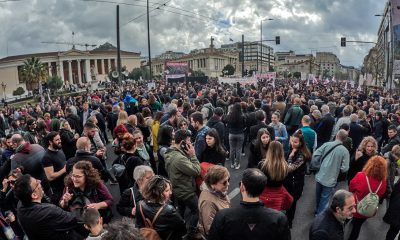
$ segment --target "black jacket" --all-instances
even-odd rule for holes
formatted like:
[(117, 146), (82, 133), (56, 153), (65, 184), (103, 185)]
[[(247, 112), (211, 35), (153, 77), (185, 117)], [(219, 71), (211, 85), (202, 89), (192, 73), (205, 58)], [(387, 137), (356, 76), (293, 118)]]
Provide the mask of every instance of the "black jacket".
[(79, 150), (77, 150), (75, 156), (73, 157), (68, 159), (66, 165), (66, 172), (69, 173), (73, 170), (72, 169), (73, 165), (79, 161), (87, 161), (91, 162), (94, 168), (97, 169), (100, 174), (102, 180), (106, 182), (109, 178), (109, 175), (107, 171), (106, 171), (101, 163), (100, 159), (99, 159), (92, 154), (92, 153)]
[(72, 130), (73, 129), (74, 129), (76, 133), (82, 134), (81, 133), (83, 132), (83, 128), (81, 120), (79, 116), (74, 114), (71, 114), (67, 116), (66, 119), (70, 125)]
[(77, 221), (75, 217), (72, 213), (63, 210), (55, 205), (46, 203), (32, 203), (27, 206), (19, 204), (17, 216), (22, 227), (30, 240), (41, 240), (45, 239), (50, 240), (73, 240), (84, 239), (83, 237), (75, 233), (74, 229), (78, 227)]
[(354, 122), (352, 122), (351, 124), (350, 122), (350, 127), (349, 136), (352, 140), (352, 150), (350, 153), (350, 155), (354, 155), (356, 151), (362, 140), (366, 134), (368, 130), (369, 129), (366, 129), (360, 125)]
[(75, 140), (74, 135), (71, 131), (61, 128), (60, 131), (60, 135), (62, 147), (62, 149), (65, 155), (66, 159), (68, 159), (74, 156), (76, 152), (76, 138)]
[(124, 190), (128, 188), (133, 186), (135, 182), (133, 178), (133, 173), (135, 168), (140, 165), (144, 165), (144, 162), (138, 157), (132, 154), (128, 153), (125, 153), (118, 156), (118, 158), (113, 161), (112, 165), (116, 164), (120, 164), (125, 165), (125, 173), (120, 177), (116, 177), (119, 184), (120, 192), (122, 194)]
[[(166, 204), (156, 220), (153, 226), (162, 239), (175, 240), (181, 240), (186, 231), (185, 222), (174, 207), (170, 204)], [(139, 203), (142, 205), (143, 215), (151, 221), (152, 221), (157, 212), (160, 208), (161, 204), (143, 201)], [(136, 215), (136, 225), (139, 229), (144, 227), (144, 220), (141, 213), (139, 205), (137, 206)], [(168, 237), (171, 233), (171, 235), (168, 239)]]
[(281, 212), (272, 209), (266, 208), (262, 202), (251, 203), (242, 201), (239, 207), (225, 209), (218, 211), (210, 228), (208, 240), (221, 240), (225, 239), (234, 240), (241, 240), (245, 239), (258, 240), (288, 240), (291, 238), (286, 216)]
[(248, 164), (247, 168), (257, 168), (260, 161), (261, 162), (265, 157), (266, 156), (262, 156), (261, 150), (256, 148), (255, 144), (255, 140), (253, 140), (250, 145), (250, 148), (248, 160)]
[(383, 218), (384, 221), (389, 224), (392, 225), (397, 228), (400, 228), (400, 181), (397, 181), (393, 188), (393, 191), (390, 198), (389, 205), (389, 206), (385, 215)]
[(386, 145), (382, 147), (381, 151), (382, 155), (383, 155), (388, 152), (390, 152), (395, 145), (400, 144), (400, 137), (396, 135), (395, 137), (389, 139), (387, 144)]
[(223, 122), (217, 117), (215, 116), (213, 116), (208, 120), (207, 125), (209, 128), (213, 128), (217, 130), (220, 140), (221, 144), (224, 145), (225, 130), (225, 126)]
[(330, 141), (332, 133), (333, 128), (335, 123), (335, 120), (330, 113), (329, 113), (324, 116), (323, 116), (319, 122), (315, 127), (315, 130), (317, 134), (317, 142), (319, 146), (320, 146), (329, 141)]
[(202, 162), (208, 162), (213, 164), (217, 164), (224, 165), (227, 155), (225, 151), (224, 152), (220, 152), (214, 147), (212, 148), (208, 146), (206, 146), (206, 149), (200, 154), (200, 158), (199, 161)]
[(270, 126), (263, 122), (261, 122), (256, 125), (252, 126), (250, 129), (249, 138), (249, 142), (250, 142), (256, 139), (258, 131), (262, 128), (267, 128), (270, 135), (271, 140), (272, 142), (275, 138), (275, 133), (274, 128)]
[[(137, 184), (135, 184), (134, 187), (129, 188), (124, 190), (118, 203), (116, 207), (119, 214), (123, 216), (130, 217), (134, 217), (132, 214), (132, 209), (136, 206), (137, 206), (140, 201), (144, 200), (144, 199), (138, 188)], [(135, 196), (132, 196), (132, 189), (133, 191), (133, 195)]]
[(309, 240), (343, 240), (344, 238), (344, 225), (339, 222), (335, 217), (332, 211), (328, 208), (329, 209), (326, 209), (315, 218), (309, 232)]

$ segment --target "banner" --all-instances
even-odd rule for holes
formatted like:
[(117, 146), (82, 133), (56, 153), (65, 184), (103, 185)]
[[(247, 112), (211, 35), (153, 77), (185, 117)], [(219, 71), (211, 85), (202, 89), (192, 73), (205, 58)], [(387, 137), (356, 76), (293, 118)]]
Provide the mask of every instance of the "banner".
[(224, 77), (220, 77), (219, 76), (218, 81), (221, 85), (221, 83), (236, 84), (238, 82), (242, 85), (248, 84), (252, 84), (256, 85), (258, 80), (257, 79), (252, 77), (250, 78), (242, 77), (244, 78), (237, 77), (239, 78), (230, 78)]
[(276, 77), (276, 72), (270, 72), (266, 73), (257, 74), (254, 76), (258, 79), (273, 79), (271, 78), (275, 79)]

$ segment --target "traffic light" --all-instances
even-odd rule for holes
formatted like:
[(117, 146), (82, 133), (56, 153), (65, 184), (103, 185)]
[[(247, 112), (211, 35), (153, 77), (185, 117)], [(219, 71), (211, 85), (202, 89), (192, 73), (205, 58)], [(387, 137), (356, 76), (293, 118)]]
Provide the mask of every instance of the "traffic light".
[(343, 37), (341, 39), (341, 47), (346, 47), (346, 39), (347, 38)]
[(276, 36), (275, 39), (276, 45), (279, 45), (280, 43), (280, 36)]

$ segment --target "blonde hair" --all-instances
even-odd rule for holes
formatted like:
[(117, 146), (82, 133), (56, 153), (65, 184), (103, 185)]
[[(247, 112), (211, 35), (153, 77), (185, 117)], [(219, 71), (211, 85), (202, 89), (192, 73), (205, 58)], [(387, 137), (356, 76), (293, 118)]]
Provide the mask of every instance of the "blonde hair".
[(115, 125), (126, 124), (128, 120), (128, 115), (126, 111), (120, 111), (118, 115), (118, 117), (117, 124)]
[(366, 136), (368, 137), (364, 137), (358, 148), (358, 151), (360, 151), (364, 153), (365, 153), (366, 147), (368, 143), (372, 143), (375, 149), (375, 151), (373, 155), (375, 155), (377, 153), (378, 145), (376, 140), (371, 136)]
[(268, 178), (269, 179), (275, 181), (280, 181), (284, 180), (288, 173), (288, 165), (285, 159), (283, 147), (281, 143), (277, 141), (272, 141), (269, 146), (266, 156), (265, 160), (261, 163), (261, 168), (260, 168)]

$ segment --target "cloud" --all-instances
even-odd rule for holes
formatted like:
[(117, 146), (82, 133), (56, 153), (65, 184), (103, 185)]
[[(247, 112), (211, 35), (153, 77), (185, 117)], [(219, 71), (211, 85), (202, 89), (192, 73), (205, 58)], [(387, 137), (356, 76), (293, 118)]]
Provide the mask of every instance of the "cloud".
[[(275, 51), (283, 51), (294, 50), (298, 53), (307, 53), (319, 51), (330, 51), (337, 54), (342, 64), (360, 66), (364, 57), (372, 46), (367, 44), (349, 45), (346, 49), (340, 48), (340, 36), (355, 40), (376, 41), (380, 19), (373, 16), (383, 12), (384, 2), (374, 0), (334, 0), (330, 1), (312, 0), (218, 0), (204, 1), (182, 0), (150, 0), (151, 5), (150, 22), (152, 56), (156, 55), (168, 50), (187, 52), (193, 49), (209, 46), (211, 36), (215, 37), (217, 46), (229, 42), (229, 38), (240, 42), (242, 33), (248, 41), (260, 40), (260, 20), (266, 17), (276, 20), (263, 22), (263, 39), (272, 39), (276, 36), (281, 36), (281, 46), (270, 42)], [(75, 32), (75, 42), (94, 44), (101, 44), (108, 41), (116, 45), (116, 8), (114, 3), (74, 0), (24, 0), (16, 2), (0, 3), (0, 56), (50, 51), (67, 50), (70, 46), (42, 44), (41, 41), (72, 41), (72, 32)], [(147, 24), (145, 15), (127, 24), (131, 20), (145, 13), (146, 0), (109, 0), (129, 4), (120, 4), (121, 42), (121, 49), (143, 53), (142, 56), (147, 56)]]

